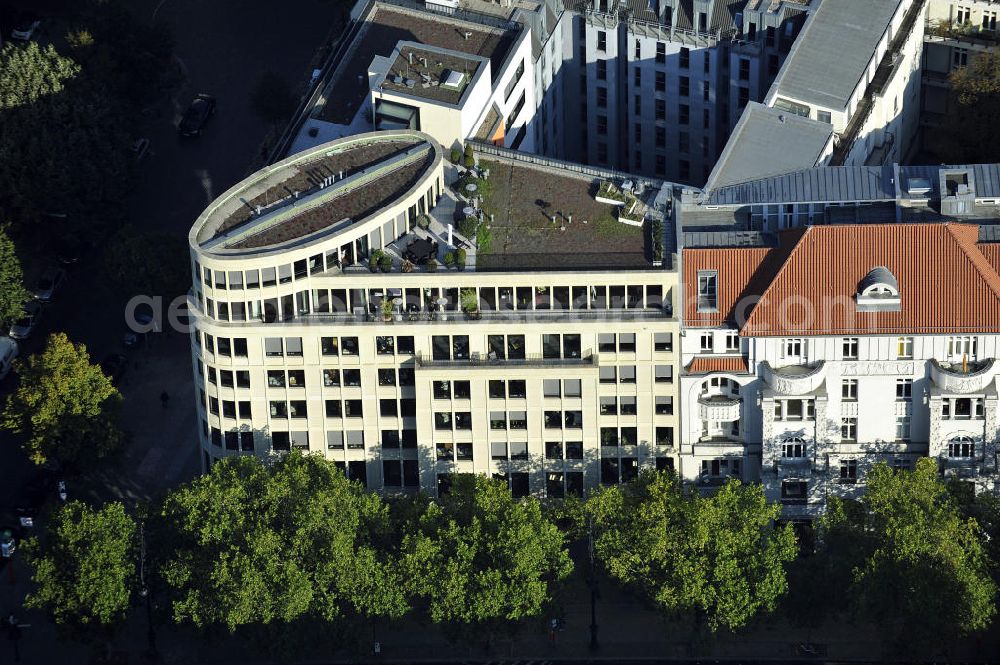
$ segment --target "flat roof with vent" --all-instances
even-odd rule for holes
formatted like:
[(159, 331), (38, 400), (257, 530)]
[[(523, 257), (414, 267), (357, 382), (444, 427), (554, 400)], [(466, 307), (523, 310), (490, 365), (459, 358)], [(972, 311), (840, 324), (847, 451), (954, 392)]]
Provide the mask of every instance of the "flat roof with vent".
[(410, 96), (442, 102), (453, 105), (459, 105), (469, 85), (488, 60), (480, 57), (468, 56), (452, 51), (430, 48), (411, 42), (401, 42), (395, 52), (388, 73), (376, 84), (384, 91), (401, 93)]
[(500, 20), (496, 17), (479, 16), (472, 12), (462, 11), (446, 16), (415, 8), (405, 8), (386, 3), (376, 2), (354, 38), (343, 62), (336, 68), (325, 90), (326, 101), (318, 116), (320, 120), (345, 125), (349, 124), (370, 92), (368, 75), (370, 66), (377, 55), (391, 57), (399, 42), (408, 41), (464, 54), (482, 57), (490, 61), (492, 71), (498, 74), (525, 30), (521, 25)]

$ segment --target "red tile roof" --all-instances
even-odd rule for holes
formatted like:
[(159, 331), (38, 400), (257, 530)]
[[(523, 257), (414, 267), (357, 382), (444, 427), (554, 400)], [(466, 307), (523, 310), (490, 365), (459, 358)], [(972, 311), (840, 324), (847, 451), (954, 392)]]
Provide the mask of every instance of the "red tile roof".
[[(761, 249), (684, 250), (686, 300), (685, 314), (696, 308), (697, 269), (719, 269), (720, 311), (733, 293), (761, 293), (760, 301), (748, 312), (727, 312), (728, 320), (736, 322), (745, 336), (947, 333), (1000, 331), (1000, 247), (978, 244), (977, 224), (931, 223), (926, 224), (897, 224), (818, 226), (781, 234), (778, 248), (770, 250), (766, 260), (761, 259)], [(896, 277), (901, 297), (901, 311), (858, 312), (855, 299), (859, 283), (877, 266), (885, 266)], [(749, 263), (762, 267), (750, 278), (744, 270), (730, 268)], [(695, 313), (693, 327), (708, 325), (707, 317)], [(766, 283), (762, 290), (753, 283)]]
[[(687, 249), (683, 251), (683, 268), (685, 276), (684, 322), (689, 327), (715, 327), (736, 321), (738, 317), (737, 309), (744, 310), (743, 304), (748, 296), (760, 295), (760, 291), (753, 292), (752, 286), (760, 281), (754, 279), (771, 250), (767, 248), (726, 249)], [(703, 270), (713, 270), (718, 272), (717, 285), (717, 312), (698, 312), (698, 273)], [(766, 286), (766, 281), (760, 286)]]
[(688, 374), (726, 373), (741, 374), (747, 374), (749, 371), (746, 357), (742, 356), (700, 356), (694, 358), (688, 366), (686, 370)]

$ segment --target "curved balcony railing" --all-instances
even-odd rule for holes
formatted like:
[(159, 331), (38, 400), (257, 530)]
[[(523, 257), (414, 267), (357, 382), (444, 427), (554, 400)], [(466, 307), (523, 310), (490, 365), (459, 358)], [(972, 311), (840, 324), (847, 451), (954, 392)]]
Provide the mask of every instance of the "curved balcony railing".
[(825, 362), (819, 362), (816, 366), (797, 365), (778, 368), (774, 368), (765, 361), (761, 363), (765, 382), (774, 390), (783, 395), (800, 395), (812, 392), (820, 387), (825, 377)]
[(994, 359), (969, 363), (965, 365), (965, 371), (963, 371), (963, 363), (947, 364), (935, 360), (931, 360), (931, 377), (934, 383), (943, 391), (949, 393), (973, 393), (983, 391), (994, 378)]

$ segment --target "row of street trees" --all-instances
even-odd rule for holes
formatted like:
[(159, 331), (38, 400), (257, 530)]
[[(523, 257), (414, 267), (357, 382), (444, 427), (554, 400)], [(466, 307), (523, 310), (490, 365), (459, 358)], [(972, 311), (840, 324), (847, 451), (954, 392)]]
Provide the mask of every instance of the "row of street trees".
[[(712, 496), (702, 496), (666, 472), (645, 472), (635, 483), (599, 490), (586, 502), (570, 499), (546, 505), (534, 498), (514, 500), (504, 482), (480, 476), (458, 476), (448, 494), (433, 500), (423, 496), (384, 499), (347, 480), (336, 466), (321, 457), (292, 453), (267, 462), (249, 456), (216, 463), (212, 472), (172, 491), (151, 513), (149, 550), (163, 606), (173, 622), (233, 632), (250, 629), (288, 640), (297, 625), (322, 626), (341, 637), (360, 634), (359, 627), (412, 615), (439, 626), (450, 637), (496, 635), (552, 612), (574, 567), (566, 544), (584, 533), (592, 534), (595, 556), (609, 575), (643, 596), (670, 618), (692, 618), (695, 630), (737, 630), (780, 607), (793, 623), (818, 625), (829, 619), (875, 621), (904, 648), (921, 653), (989, 625), (995, 613), (996, 563), (984, 548), (985, 536), (997, 534), (997, 503), (990, 498), (961, 503), (938, 478), (933, 462), (923, 460), (912, 473), (877, 466), (868, 477), (868, 491), (860, 502), (835, 499), (819, 525), (819, 552), (799, 558), (792, 526), (775, 526), (781, 508), (766, 501), (759, 486), (731, 482)], [(103, 636), (127, 615), (136, 594), (137, 519), (116, 502), (97, 510), (75, 501), (63, 508), (29, 551), (37, 587), (28, 604), (48, 610), (59, 624)], [(990, 521), (988, 534), (967, 513), (974, 509)]]

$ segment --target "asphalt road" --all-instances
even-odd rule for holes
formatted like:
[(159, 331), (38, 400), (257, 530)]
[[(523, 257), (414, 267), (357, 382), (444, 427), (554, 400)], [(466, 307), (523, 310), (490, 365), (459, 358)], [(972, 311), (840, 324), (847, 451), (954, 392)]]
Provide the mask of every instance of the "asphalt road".
[[(135, 0), (131, 7), (140, 20), (165, 22), (174, 36), (177, 62), (186, 80), (144, 113), (140, 135), (150, 139), (150, 151), (140, 164), (138, 181), (128, 201), (129, 223), (142, 230), (173, 233), (185, 238), (192, 224), (207, 203), (251, 172), (258, 163), (262, 142), (270, 129), (250, 108), (249, 98), (262, 72), (272, 70), (295, 87), (308, 80), (316, 52), (335, 28), (342, 9), (335, 0), (286, 0), (280, 3), (262, 0)], [(189, 347), (183, 334), (164, 332), (147, 347), (127, 351), (132, 362), (121, 390), (125, 396), (125, 426), (133, 438), (121, 464), (108, 470), (103, 486), (89, 491), (96, 498), (150, 496), (196, 473), (200, 467), (194, 438), (196, 423)], [(49, 307), (41, 330), (23, 346), (24, 354), (37, 351), (48, 331), (62, 330), (87, 346), (94, 361), (122, 349), (125, 299), (101, 287), (99, 257), (86, 256), (70, 270), (71, 278), (56, 302)], [(22, 486), (36, 472), (8, 433), (0, 433), (0, 509), (17, 503)], [(193, 95), (203, 92), (214, 95), (219, 107), (200, 138), (180, 140), (174, 126)], [(169, 410), (159, 406), (159, 394), (166, 389), (171, 396)], [(0, 384), (0, 395), (12, 389), (12, 376)], [(37, 266), (29, 266), (29, 272), (41, 271)]]

